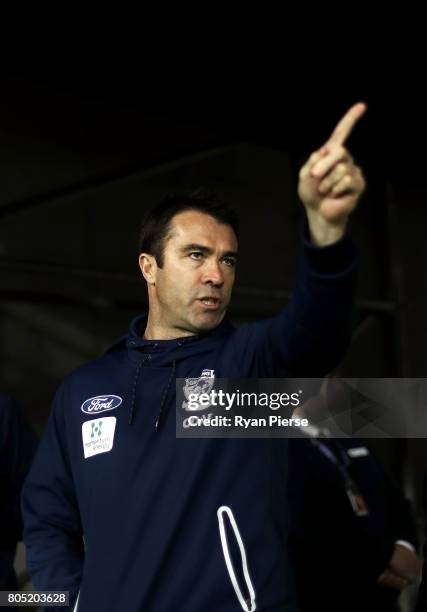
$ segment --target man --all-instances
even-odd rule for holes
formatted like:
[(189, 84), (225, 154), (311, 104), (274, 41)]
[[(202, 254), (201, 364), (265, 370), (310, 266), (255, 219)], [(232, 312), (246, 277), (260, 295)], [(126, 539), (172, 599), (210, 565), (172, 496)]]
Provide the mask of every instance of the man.
[(318, 608), (334, 612), (358, 612), (367, 608), (379, 612), (391, 612), (397, 609), (396, 602), (401, 590), (419, 579), (421, 565), (416, 553), (417, 541), (416, 526), (410, 505), (362, 440), (353, 438), (331, 439), (314, 438), (310, 439), (293, 439), (289, 441), (289, 473), (290, 557), (293, 563), (300, 612), (310, 612)]
[(306, 210), (308, 223), (297, 286), (290, 307), (273, 319), (234, 329), (225, 317), (233, 286), (238, 245), (236, 220), (227, 206), (211, 199), (196, 196), (167, 199), (148, 215), (142, 229), (140, 267), (148, 286), (149, 314), (133, 321), (129, 335), (99, 359), (73, 372), (58, 391), (39, 453), (25, 487), (23, 499), (28, 566), (36, 589), (68, 589), (77, 610), (166, 612), (172, 610), (191, 612), (232, 612), (238, 610), (280, 612), (294, 609), (292, 582), (286, 548), (286, 444), (259, 439), (175, 439), (175, 379), (208, 376), (235, 378), (327, 374), (341, 356), (350, 338), (356, 269), (355, 252), (345, 233), (346, 223), (364, 188), (364, 178), (343, 144), (366, 107), (360, 103), (351, 108), (338, 124), (328, 142), (311, 156), (300, 172), (298, 192)]
[[(417, 601), (415, 609), (415, 612), (427, 612), (427, 548), (426, 529), (426, 525), (424, 522), (423, 529), (423, 554), (422, 579), (419, 586), (417, 597)], [(423, 479), (422, 490), (422, 507), (424, 511), (424, 516), (426, 515), (427, 509), (427, 474), (425, 474)]]
[(23, 483), (28, 472), (36, 449), (37, 439), (31, 428), (25, 420), (19, 407), (10, 397), (0, 394), (0, 590), (18, 590), (17, 578), (14, 569), (14, 565), (17, 543), (22, 540), (22, 521), (20, 507), (20, 496)]

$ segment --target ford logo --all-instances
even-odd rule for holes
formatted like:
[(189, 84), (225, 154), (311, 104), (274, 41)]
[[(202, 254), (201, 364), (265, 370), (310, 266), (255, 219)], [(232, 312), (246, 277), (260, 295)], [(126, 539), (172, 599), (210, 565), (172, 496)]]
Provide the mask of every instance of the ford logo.
[(81, 406), (81, 410), (85, 413), (88, 414), (98, 414), (102, 412), (111, 410), (117, 408), (123, 401), (121, 397), (114, 395), (102, 395), (87, 399)]

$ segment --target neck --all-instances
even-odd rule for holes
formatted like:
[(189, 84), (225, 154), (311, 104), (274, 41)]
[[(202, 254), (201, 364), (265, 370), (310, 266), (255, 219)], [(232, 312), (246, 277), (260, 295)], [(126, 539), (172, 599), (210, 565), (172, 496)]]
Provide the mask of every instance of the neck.
[(190, 331), (172, 327), (172, 328), (166, 326), (160, 323), (155, 321), (149, 312), (146, 328), (144, 333), (143, 338), (147, 340), (168, 340), (196, 335), (195, 333)]

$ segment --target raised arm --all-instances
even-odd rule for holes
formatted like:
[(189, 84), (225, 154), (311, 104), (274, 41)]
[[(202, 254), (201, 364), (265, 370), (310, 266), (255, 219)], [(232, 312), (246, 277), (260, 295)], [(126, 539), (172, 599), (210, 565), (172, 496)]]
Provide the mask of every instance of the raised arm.
[(295, 289), (289, 306), (275, 318), (244, 326), (238, 329), (236, 347), (240, 347), (241, 370), (255, 372), (262, 377), (273, 377), (287, 375), (298, 377), (322, 377), (336, 367), (349, 343), (351, 336), (354, 312), (358, 259), (355, 248), (345, 231), (349, 216), (354, 209), (365, 187), (365, 182), (361, 170), (355, 164), (344, 144), (353, 128), (367, 108), (362, 102), (353, 106), (338, 123), (328, 141), (312, 155), (300, 171), (298, 189), (299, 196), (305, 208), (308, 222), (304, 230), (303, 245)]

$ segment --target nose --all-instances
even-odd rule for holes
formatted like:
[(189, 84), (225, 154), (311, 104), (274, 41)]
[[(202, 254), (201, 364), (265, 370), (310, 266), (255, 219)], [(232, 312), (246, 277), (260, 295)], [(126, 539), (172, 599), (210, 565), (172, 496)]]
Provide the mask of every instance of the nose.
[(211, 261), (207, 266), (204, 272), (203, 279), (202, 279), (204, 284), (211, 284), (217, 287), (221, 287), (224, 282), (224, 278), (223, 271), (218, 261)]

